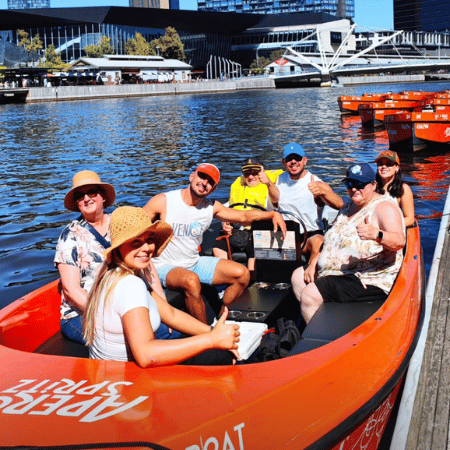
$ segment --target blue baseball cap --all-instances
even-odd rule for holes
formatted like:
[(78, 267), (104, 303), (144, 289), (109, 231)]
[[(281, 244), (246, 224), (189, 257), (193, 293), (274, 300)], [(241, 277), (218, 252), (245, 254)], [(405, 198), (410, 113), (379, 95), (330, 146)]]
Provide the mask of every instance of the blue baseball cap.
[(347, 169), (347, 176), (342, 180), (344, 181), (351, 180), (355, 180), (363, 182), (371, 183), (375, 181), (376, 175), (374, 171), (370, 165), (366, 163), (359, 164), (355, 164), (351, 166)]
[(289, 155), (293, 154), (298, 155), (302, 157), (306, 156), (305, 152), (302, 146), (296, 143), (289, 143), (284, 147), (283, 154), (283, 159), (286, 159)]

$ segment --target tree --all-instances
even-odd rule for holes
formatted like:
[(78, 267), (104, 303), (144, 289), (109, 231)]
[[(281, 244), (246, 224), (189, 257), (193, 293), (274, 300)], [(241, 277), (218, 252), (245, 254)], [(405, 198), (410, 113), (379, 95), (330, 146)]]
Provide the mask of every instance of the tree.
[(278, 59), (284, 55), (285, 51), (285, 49), (281, 48), (280, 49), (276, 49), (271, 52), (269, 59), (272, 61), (274, 61)]
[(41, 67), (59, 69), (64, 69), (69, 65), (65, 63), (64, 63), (61, 58), (61, 53), (56, 52), (54, 44), (50, 44), (47, 48), (45, 52), (45, 62), (40, 64), (39, 66)]
[(136, 55), (147, 56), (152, 54), (150, 51), (150, 45), (145, 39), (142, 34), (136, 32), (135, 37), (127, 40), (125, 44), (125, 54), (130, 55)]
[(271, 60), (267, 58), (261, 56), (256, 59), (251, 63), (250, 68), (250, 72), (254, 74), (264, 74), (265, 70), (264, 71), (265, 66), (266, 66), (271, 63)]
[(41, 49), (42, 51), (43, 46), (43, 42), (40, 38), (39, 34), (36, 34), (33, 38), (28, 48), (26, 48), (28, 52), (39, 53)]
[(21, 29), (17, 29), (17, 34), (20, 39), (20, 40), (18, 44), (19, 47), (23, 47), (26, 49), (30, 44), (29, 34), (25, 31)]
[(85, 47), (84, 50), (87, 57), (92, 58), (100, 58), (106, 54), (112, 54), (114, 50), (110, 43), (112, 39), (104, 35), (98, 40), (97, 44), (92, 44)]
[[(165, 30), (165, 35), (161, 37), (150, 42), (150, 47), (153, 54), (159, 54), (165, 58), (170, 59), (176, 59), (181, 61), (185, 61), (184, 45), (183, 45), (179, 36), (175, 28), (171, 27), (167, 27)], [(159, 47), (159, 53), (157, 47)]]

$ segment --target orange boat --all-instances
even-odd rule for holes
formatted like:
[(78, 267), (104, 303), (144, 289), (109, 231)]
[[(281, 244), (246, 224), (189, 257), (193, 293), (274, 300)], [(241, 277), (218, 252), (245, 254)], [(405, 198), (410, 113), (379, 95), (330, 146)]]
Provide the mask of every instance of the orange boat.
[[(239, 449), (353, 449), (362, 442), (367, 450), (377, 448), (416, 343), (420, 329), (424, 291), (424, 279), (419, 230), (416, 226), (408, 229), (404, 263), (391, 293), (385, 303), (324, 304), (305, 329), (302, 338), (286, 358), (268, 362), (217, 367), (176, 366), (142, 369), (132, 362), (99, 361), (86, 358), (86, 348), (62, 339), (59, 329), (59, 297), (57, 280), (16, 301), (0, 311), (0, 353), (2, 362), (0, 372), (0, 433), (3, 448), (25, 448), (37, 446), (48, 448), (142, 448), (184, 450)], [(277, 285), (256, 282), (246, 294), (251, 305), (261, 287), (267, 296), (278, 295)]]
[(450, 109), (445, 110), (416, 112), (412, 117), (413, 127), (413, 148), (419, 150), (437, 144), (450, 144)]
[(358, 115), (358, 108), (360, 104), (364, 103), (379, 102), (383, 101), (388, 98), (388, 94), (373, 94), (367, 93), (360, 96), (342, 96), (338, 97), (338, 103), (341, 114), (347, 114)]
[[(440, 124), (437, 120), (435, 123), (441, 126), (445, 123), (446, 118), (450, 112), (450, 106), (436, 105), (428, 105), (424, 108), (420, 107), (415, 109), (411, 112), (400, 112), (390, 115), (386, 115), (385, 120), (385, 127), (388, 133), (389, 143), (390, 148), (394, 150), (398, 149), (410, 151), (417, 151), (422, 150), (434, 142), (440, 142), (431, 140), (432, 136), (426, 133), (432, 122), (428, 122), (439, 116)], [(429, 139), (423, 138), (426, 134)], [(445, 135), (445, 130), (441, 130)]]
[(364, 127), (369, 128), (375, 128), (384, 126), (385, 116), (391, 114), (402, 111), (411, 111), (415, 108), (426, 105), (423, 100), (387, 100), (383, 102), (364, 103), (360, 105), (358, 110), (361, 117), (361, 122)]
[(388, 97), (388, 99), (397, 100), (409, 100), (413, 101), (414, 100), (418, 101), (431, 99), (435, 97), (436, 97), (437, 93), (432, 92), (414, 91), (402, 91), (404, 92), (394, 93), (390, 93)]

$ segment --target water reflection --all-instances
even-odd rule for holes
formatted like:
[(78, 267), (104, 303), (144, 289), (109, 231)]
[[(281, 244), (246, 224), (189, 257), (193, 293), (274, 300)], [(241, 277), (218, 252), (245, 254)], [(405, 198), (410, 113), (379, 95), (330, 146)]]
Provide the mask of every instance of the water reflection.
[[(221, 168), (222, 180), (212, 197), (224, 201), (245, 157), (258, 156), (270, 168), (280, 168), (282, 147), (288, 142), (297, 141), (303, 145), (308, 155), (308, 164), (312, 171), (331, 184), (339, 194), (346, 195), (341, 181), (349, 164), (354, 161), (373, 162), (378, 152), (389, 147), (385, 130), (375, 132), (361, 128), (359, 117), (341, 117), (337, 104), (337, 95), (357, 95), (366, 91), (377, 92), (408, 90), (442, 90), (445, 85), (427, 83), (422, 85), (386, 85), (337, 89), (305, 89), (254, 91), (223, 94), (174, 96), (23, 105), (3, 105), (0, 109), (0, 143), (2, 150), (2, 163), (0, 167), (0, 270), (2, 274), (0, 286), (0, 307), (56, 277), (52, 262), (57, 239), (62, 227), (77, 215), (64, 210), (63, 200), (75, 172), (85, 169), (96, 170), (102, 179), (113, 184), (118, 194), (115, 206), (126, 204), (143, 205), (149, 197), (163, 190), (184, 186), (191, 171), (200, 162), (209, 160)], [(426, 154), (420, 155), (401, 155), (402, 169), (413, 190), (428, 265), (431, 259), (449, 179), (450, 153)]]

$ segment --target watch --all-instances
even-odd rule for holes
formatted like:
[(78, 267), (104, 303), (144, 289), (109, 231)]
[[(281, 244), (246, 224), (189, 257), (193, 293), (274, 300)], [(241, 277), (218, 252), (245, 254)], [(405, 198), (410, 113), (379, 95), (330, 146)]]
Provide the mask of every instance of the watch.
[(378, 241), (379, 240), (382, 240), (383, 238), (383, 233), (380, 229), (377, 236)]

